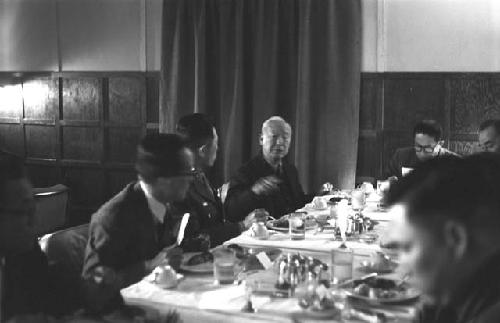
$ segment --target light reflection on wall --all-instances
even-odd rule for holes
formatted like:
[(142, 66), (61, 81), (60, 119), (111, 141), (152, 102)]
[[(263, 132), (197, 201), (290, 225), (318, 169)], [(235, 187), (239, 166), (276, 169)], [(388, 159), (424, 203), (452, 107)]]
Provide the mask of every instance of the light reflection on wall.
[(14, 85), (6, 85), (0, 87), (0, 117), (5, 118), (17, 118), (22, 117), (23, 99), (22, 84), (16, 84)]
[(32, 108), (42, 108), (46, 105), (49, 92), (49, 87), (47, 83), (33, 81), (22, 84), (12, 84), (0, 86), (0, 118), (23, 118), (23, 106)]

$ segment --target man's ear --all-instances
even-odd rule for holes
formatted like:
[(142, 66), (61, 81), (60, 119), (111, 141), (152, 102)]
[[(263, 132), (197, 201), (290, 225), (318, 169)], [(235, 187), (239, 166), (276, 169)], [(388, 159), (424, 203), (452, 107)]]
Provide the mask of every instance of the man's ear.
[(466, 229), (465, 225), (456, 221), (450, 220), (444, 224), (443, 232), (444, 236), (444, 242), (447, 248), (453, 251), (453, 255), (455, 259), (461, 259), (465, 254), (470, 244), (468, 231)]
[(259, 143), (262, 147), (263, 143), (263, 135), (261, 132), (259, 139)]
[(207, 146), (205, 143), (204, 145), (200, 146), (197, 151), (198, 156), (203, 157), (205, 157), (207, 148)]

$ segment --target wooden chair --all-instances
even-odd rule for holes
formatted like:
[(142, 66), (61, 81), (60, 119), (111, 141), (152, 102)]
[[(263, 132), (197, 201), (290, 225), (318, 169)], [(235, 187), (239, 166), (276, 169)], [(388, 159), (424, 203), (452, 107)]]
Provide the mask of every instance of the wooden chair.
[(34, 195), (36, 204), (35, 219), (35, 231), (38, 237), (51, 232), (53, 232), (63, 227), (66, 221), (66, 213), (68, 198), (68, 188), (62, 184), (58, 184), (53, 186), (44, 188), (34, 188)]

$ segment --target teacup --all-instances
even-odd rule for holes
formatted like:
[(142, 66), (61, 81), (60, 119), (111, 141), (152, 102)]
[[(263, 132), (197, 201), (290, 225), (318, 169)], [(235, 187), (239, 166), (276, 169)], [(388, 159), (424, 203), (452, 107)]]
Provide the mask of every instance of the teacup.
[(314, 197), (313, 201), (312, 202), (314, 208), (319, 209), (325, 209), (327, 206), (327, 202), (324, 198), (320, 197)]
[(251, 231), (250, 233), (252, 237), (254, 237), (258, 239), (266, 239), (269, 237), (269, 233), (264, 223), (262, 222), (257, 222), (252, 224)]

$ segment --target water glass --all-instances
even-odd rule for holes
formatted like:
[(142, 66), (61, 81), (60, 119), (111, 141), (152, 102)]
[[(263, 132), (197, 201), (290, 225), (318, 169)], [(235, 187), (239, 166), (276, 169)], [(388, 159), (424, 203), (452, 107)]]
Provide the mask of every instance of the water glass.
[(332, 250), (332, 266), (331, 264), (333, 283), (336, 284), (341, 283), (352, 278), (353, 264), (353, 250), (345, 247), (341, 247), (336, 249)]
[(290, 239), (293, 240), (304, 240), (305, 238), (305, 222), (302, 216), (302, 213), (292, 213), (288, 219), (289, 223), (289, 229)]
[(237, 277), (238, 273), (238, 261), (234, 252), (231, 248), (221, 247), (213, 250), (214, 260), (213, 266), (214, 270), (214, 277), (215, 283), (220, 284), (233, 284)]

